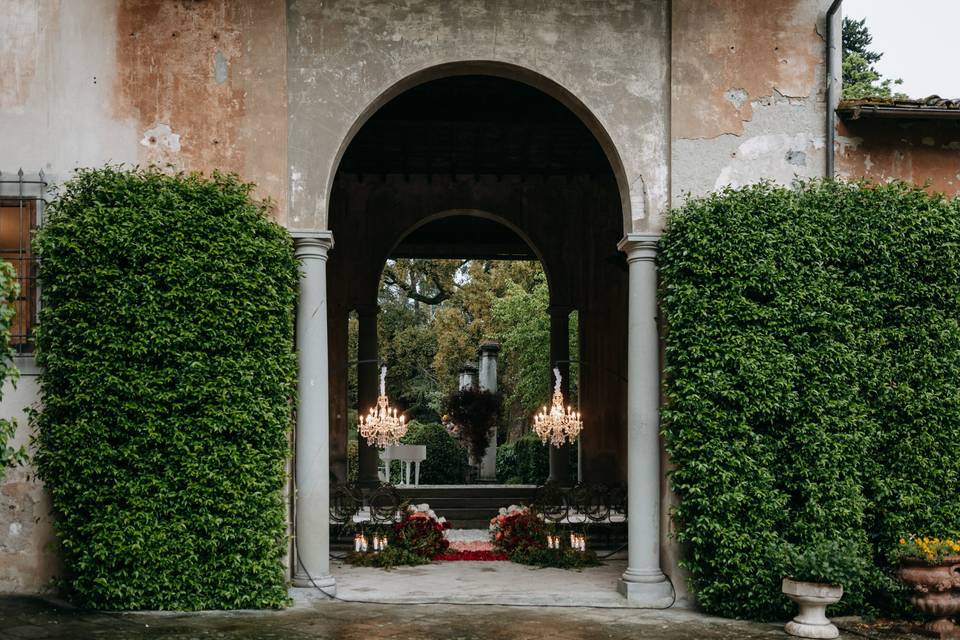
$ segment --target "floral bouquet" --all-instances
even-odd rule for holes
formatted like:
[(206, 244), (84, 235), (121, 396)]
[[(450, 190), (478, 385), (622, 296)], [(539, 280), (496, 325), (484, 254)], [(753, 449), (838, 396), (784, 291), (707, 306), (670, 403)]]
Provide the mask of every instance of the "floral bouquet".
[(942, 562), (945, 558), (953, 556), (960, 556), (960, 538), (947, 538), (911, 536), (907, 538), (901, 538), (894, 554), (897, 559), (914, 558), (919, 558), (930, 564), (936, 564)]
[(400, 522), (396, 523), (393, 528), (394, 539), (393, 544), (425, 559), (431, 559), (444, 553), (449, 548), (449, 543), (444, 534), (445, 530), (450, 529), (450, 525), (445, 518), (436, 516), (435, 512), (431, 510), (428, 504), (409, 505), (406, 512)]
[(493, 541), (494, 547), (510, 555), (517, 551), (524, 552), (535, 548), (539, 549), (546, 548), (547, 525), (539, 514), (528, 507), (512, 505), (507, 508), (501, 508), (498, 515), (491, 520), (489, 527)]

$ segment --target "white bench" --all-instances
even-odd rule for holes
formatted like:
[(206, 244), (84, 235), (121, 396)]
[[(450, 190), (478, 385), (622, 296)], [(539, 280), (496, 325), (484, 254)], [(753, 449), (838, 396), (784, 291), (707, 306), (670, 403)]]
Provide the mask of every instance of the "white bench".
[(426, 459), (426, 445), (392, 445), (381, 450), (380, 457), (384, 467), (378, 471), (381, 482), (390, 483), (390, 470), (391, 462), (397, 459), (401, 464), (402, 478), (401, 485), (410, 485), (410, 465), (414, 466), (414, 486), (419, 485), (420, 463)]

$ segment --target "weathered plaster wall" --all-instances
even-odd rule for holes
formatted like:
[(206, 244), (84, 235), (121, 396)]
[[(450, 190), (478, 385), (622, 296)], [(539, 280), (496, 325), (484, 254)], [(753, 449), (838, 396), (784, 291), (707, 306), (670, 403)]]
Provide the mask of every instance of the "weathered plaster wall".
[[(28, 465), (8, 470), (0, 479), (0, 593), (9, 592), (32, 593), (47, 591), (50, 587), (50, 581), (58, 571), (59, 565), (48, 496), (32, 468)], [(15, 386), (8, 382), (2, 389), (2, 413), (4, 417), (14, 417), (19, 425), (11, 446), (18, 447), (29, 443), (30, 431), (25, 410), (37, 401), (38, 387), (36, 373), (31, 361), (17, 363), (21, 371), (21, 377)]]
[(862, 119), (838, 123), (837, 172), (844, 178), (866, 178), (879, 182), (900, 179), (922, 185), (929, 183), (928, 189), (952, 196), (960, 195), (960, 122), (954, 120), (932, 121), (901, 121), (885, 119)]
[(0, 0), (0, 135), (5, 151), (1, 171), (44, 171), (55, 179), (65, 179), (76, 166), (98, 166), (108, 162), (170, 164), (175, 169), (234, 171), (259, 185), (259, 193), (277, 201), (276, 217), (284, 221), (287, 189), (285, 59), (286, 17), (284, 0)]
[[(622, 181), (630, 192), (625, 204), (635, 230), (658, 229), (669, 198), (667, 121), (668, 65), (667, 3), (657, 0), (637, 0), (632, 2), (573, 0), (563, 3), (546, 0), (519, 3), (511, 0), (473, 0), (466, 2), (347, 0), (326, 3), (318, 0), (288, 0), (291, 205), (290, 227), (326, 228), (330, 188), (338, 157), (356, 126), (398, 83), (435, 66), (475, 61), (500, 63), (474, 66), (474, 72), (508, 74), (520, 80), (537, 83), (570, 106), (582, 101), (581, 116), (594, 116), (613, 141), (607, 152), (618, 155), (623, 165)], [(523, 75), (504, 65), (515, 65), (529, 71)], [(560, 85), (559, 89), (541, 81), (543, 77)]]
[(824, 75), (825, 43), (822, 33), (825, 6), (821, 0), (672, 0), (672, 197), (675, 205), (687, 192), (700, 195), (727, 185), (748, 184), (764, 178), (788, 183), (796, 176), (806, 177), (824, 175)]

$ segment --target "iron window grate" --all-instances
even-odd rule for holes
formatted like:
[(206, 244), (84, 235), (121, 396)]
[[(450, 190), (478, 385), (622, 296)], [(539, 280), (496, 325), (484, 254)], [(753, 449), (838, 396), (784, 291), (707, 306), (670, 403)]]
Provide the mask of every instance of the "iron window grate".
[(34, 232), (40, 223), (48, 184), (42, 171), (34, 175), (26, 175), (21, 168), (16, 174), (0, 173), (0, 258), (12, 264), (16, 272), (20, 289), (15, 302), (15, 313), (11, 328), (11, 344), (17, 354), (26, 355), (34, 352), (34, 330), (37, 320), (39, 301), (37, 278), (37, 265), (31, 242)]

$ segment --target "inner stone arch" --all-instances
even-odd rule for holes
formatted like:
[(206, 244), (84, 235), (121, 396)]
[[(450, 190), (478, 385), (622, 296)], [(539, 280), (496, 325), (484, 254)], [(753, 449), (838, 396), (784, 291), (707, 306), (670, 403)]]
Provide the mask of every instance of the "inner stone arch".
[[(368, 118), (344, 151), (332, 186), (328, 221), (337, 245), (329, 258), (330, 414), (331, 476), (336, 482), (345, 480), (348, 419), (350, 412), (345, 376), (334, 373), (348, 369), (347, 318), (351, 310), (375, 319), (380, 274), (383, 264), (398, 248), (407, 257), (465, 257), (490, 259), (522, 248), (498, 246), (494, 226), (477, 223), (484, 211), (521, 235), (526, 246), (534, 248), (550, 279), (550, 317), (565, 318), (572, 309), (578, 311), (580, 325), (581, 407), (592, 423), (584, 432), (581, 451), (584, 480), (618, 485), (626, 481), (626, 391), (627, 269), (617, 246), (624, 229), (620, 186), (603, 147), (583, 121), (560, 101), (528, 84), (500, 76), (459, 74), (423, 82), (394, 97)], [(551, 376), (552, 363), (544, 361), (544, 377)], [(474, 212), (474, 216), (454, 215), (450, 212)]]

